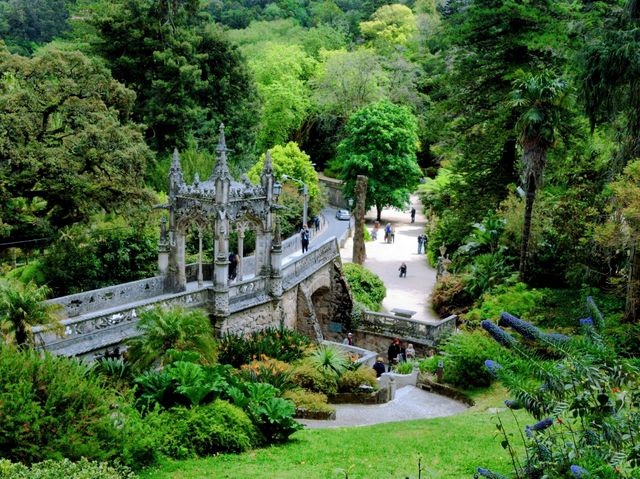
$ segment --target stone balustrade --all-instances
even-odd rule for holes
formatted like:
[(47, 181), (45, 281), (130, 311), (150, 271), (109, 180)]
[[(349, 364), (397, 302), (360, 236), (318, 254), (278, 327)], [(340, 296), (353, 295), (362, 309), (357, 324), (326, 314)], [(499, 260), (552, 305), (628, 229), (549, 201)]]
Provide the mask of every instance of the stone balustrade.
[(419, 345), (431, 347), (435, 346), (437, 342), (454, 333), (456, 329), (457, 315), (452, 315), (439, 321), (426, 321), (414, 319), (404, 318), (389, 314), (365, 311), (364, 316), (357, 330), (362, 332), (390, 338), (400, 337), (404, 341)]
[(303, 255), (295, 258), (290, 262), (284, 265), (282, 269), (283, 285), (284, 289), (287, 290), (310, 276), (330, 262), (339, 257), (340, 253), (337, 241), (335, 237), (331, 237), (321, 244), (316, 245)]

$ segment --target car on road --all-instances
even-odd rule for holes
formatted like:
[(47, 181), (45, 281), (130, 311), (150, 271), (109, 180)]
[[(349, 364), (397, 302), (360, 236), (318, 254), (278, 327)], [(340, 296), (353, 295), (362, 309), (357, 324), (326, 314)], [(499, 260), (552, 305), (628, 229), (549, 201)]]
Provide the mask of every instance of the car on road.
[(351, 216), (350, 212), (349, 211), (344, 209), (341, 209), (336, 212), (336, 219), (341, 220), (350, 220)]

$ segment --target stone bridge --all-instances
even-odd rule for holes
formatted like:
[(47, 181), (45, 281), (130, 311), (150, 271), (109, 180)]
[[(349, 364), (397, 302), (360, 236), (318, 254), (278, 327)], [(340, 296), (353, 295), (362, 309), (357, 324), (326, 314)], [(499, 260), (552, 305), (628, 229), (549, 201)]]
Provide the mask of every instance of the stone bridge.
[[(160, 276), (53, 299), (47, 302), (61, 306), (67, 319), (61, 321), (64, 332), (63, 336), (39, 326), (33, 328), (36, 345), (55, 354), (93, 359), (122, 346), (126, 340), (138, 334), (136, 324), (141, 312), (157, 306), (179, 305), (188, 308), (199, 307), (209, 311), (217, 333), (254, 331), (271, 326), (283, 326), (301, 331), (313, 338), (322, 340), (328, 328), (329, 320), (347, 322), (352, 303), (350, 293), (341, 272), (338, 240), (334, 236), (318, 244), (303, 256), (285, 258), (280, 277), (254, 277), (230, 284), (228, 288), (228, 316), (214, 315), (214, 303), (216, 296), (212, 282), (198, 283), (197, 264), (186, 267), (187, 285), (185, 292), (165, 293), (165, 276)], [(274, 286), (281, 289), (281, 295), (273, 294)], [(202, 265), (205, 273), (211, 270), (211, 265)]]

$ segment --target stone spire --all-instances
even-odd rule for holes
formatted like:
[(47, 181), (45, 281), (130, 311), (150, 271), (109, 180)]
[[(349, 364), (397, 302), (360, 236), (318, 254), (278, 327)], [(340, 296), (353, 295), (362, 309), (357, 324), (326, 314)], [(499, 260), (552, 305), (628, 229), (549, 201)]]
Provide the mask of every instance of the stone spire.
[(231, 179), (231, 176), (229, 172), (227, 161), (227, 157), (226, 153), (229, 151), (226, 145), (225, 135), (224, 130), (225, 126), (222, 122), (219, 127), (220, 132), (219, 136), (219, 140), (218, 144), (216, 148), (217, 157), (217, 161), (213, 171), (212, 178)]
[(267, 175), (272, 174), (273, 171), (272, 166), (272, 162), (270, 150), (267, 150), (265, 158), (264, 166), (263, 168), (262, 175)]
[(179, 188), (184, 182), (183, 177), (180, 160), (177, 148), (174, 148), (171, 165), (169, 172), (169, 195), (174, 196), (177, 192)]

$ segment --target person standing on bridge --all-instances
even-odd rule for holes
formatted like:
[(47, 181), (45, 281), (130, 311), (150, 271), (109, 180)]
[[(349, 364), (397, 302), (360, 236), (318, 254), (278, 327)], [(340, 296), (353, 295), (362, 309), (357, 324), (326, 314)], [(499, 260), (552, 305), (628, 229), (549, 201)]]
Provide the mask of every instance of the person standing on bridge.
[(304, 225), (302, 230), (301, 231), (301, 238), (302, 252), (303, 254), (308, 251), (309, 240), (310, 238), (309, 230), (307, 225)]

